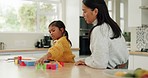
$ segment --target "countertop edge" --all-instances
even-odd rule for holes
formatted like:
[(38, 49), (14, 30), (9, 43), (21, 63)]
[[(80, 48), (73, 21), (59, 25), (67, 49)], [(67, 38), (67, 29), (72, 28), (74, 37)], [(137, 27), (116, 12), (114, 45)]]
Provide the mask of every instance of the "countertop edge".
[[(49, 49), (47, 48), (35, 48), (33, 49), (10, 49), (4, 50), (0, 50), (0, 53), (11, 52), (29, 52), (42, 51), (47, 51)], [(137, 55), (148, 56), (148, 52), (142, 52), (134, 51), (130, 51), (129, 54), (132, 55)], [(70, 48), (75, 51), (79, 51), (81, 49), (77, 48)]]
[[(28, 52), (41, 51), (46, 51), (50, 48), (35, 48), (33, 49), (10, 49), (4, 50), (0, 50), (0, 52)], [(81, 49), (77, 48), (71, 48), (71, 50), (74, 50), (79, 51)]]
[(148, 56), (148, 52), (129, 52), (131, 56), (132, 55), (141, 55)]

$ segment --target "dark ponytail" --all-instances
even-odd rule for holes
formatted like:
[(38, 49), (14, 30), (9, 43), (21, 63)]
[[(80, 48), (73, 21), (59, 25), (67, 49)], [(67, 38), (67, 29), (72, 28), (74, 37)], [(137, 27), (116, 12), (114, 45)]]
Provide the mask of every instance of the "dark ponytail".
[(66, 36), (66, 38), (69, 42), (71, 45), (72, 47), (72, 44), (70, 40), (69, 41), (69, 36), (67, 31), (65, 30), (64, 36)]

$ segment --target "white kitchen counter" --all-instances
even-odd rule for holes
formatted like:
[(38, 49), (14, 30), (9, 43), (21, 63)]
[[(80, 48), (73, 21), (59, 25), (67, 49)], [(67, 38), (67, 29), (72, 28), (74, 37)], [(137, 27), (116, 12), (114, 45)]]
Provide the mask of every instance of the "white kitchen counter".
[[(29, 52), (42, 51), (47, 51), (49, 49), (47, 48), (33, 48), (31, 49), (12, 49), (0, 50), (0, 52)], [(70, 48), (75, 51), (79, 51), (79, 48)]]

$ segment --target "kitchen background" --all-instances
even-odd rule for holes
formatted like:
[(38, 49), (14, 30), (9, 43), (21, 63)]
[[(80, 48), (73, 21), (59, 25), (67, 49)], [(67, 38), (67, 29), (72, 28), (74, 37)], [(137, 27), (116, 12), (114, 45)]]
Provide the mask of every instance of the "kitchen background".
[[(79, 10), (80, 5), (79, 7), (80, 1), (78, 0), (58, 0), (61, 1), (63, 9), (62, 7), (62, 11), (64, 13), (60, 16), (63, 16), (61, 17), (63, 22), (65, 23), (66, 27), (67, 30), (70, 35), (69, 34), (70, 40), (71, 40), (73, 44), (72, 48), (79, 48), (79, 17), (80, 13), (79, 15), (80, 8)], [(23, 33), (6, 32), (0, 32), (0, 42), (4, 42), (6, 46), (5, 45), (5, 49), (26, 49), (35, 48), (34, 46), (35, 42), (36, 42), (40, 39), (44, 38), (44, 34), (45, 35), (50, 33), (25, 33), (21, 32)], [(49, 0), (47, 0), (45, 0), (47, 1)], [(51, 1), (53, 0), (50, 0)], [(48, 29), (47, 30), (48, 32)]]
[[(130, 42), (130, 50), (133, 51), (141, 50), (141, 48), (148, 48), (148, 10), (148, 0), (121, 0), (122, 1), (125, 3), (124, 10), (124, 22), (125, 20), (124, 28), (123, 32), (130, 32), (131, 36), (130, 39), (131, 37), (129, 44)], [(81, 48), (80, 45), (82, 41), (81, 40), (82, 36), (86, 36), (87, 34), (88, 33), (83, 33), (83, 34), (81, 33), (88, 30), (81, 29), (81, 24), (80, 22), (82, 14), (81, 7), (81, 0), (61, 0), (63, 4), (63, 8), (62, 10), (63, 12), (62, 17), (63, 15), (62, 19), (64, 22), (70, 35), (70, 40), (71, 40), (73, 44), (72, 48)], [(34, 45), (38, 40), (43, 38), (45, 34), (46, 35), (49, 33), (22, 33), (4, 32), (0, 32), (0, 42), (4, 42), (5, 44), (5, 49), (25, 49), (34, 48)], [(120, 8), (115, 8), (114, 11), (116, 15), (111, 14), (115, 20), (119, 25), (120, 23)], [(115, 6), (118, 7), (120, 7), (120, 0), (119, 0), (105, 0), (109, 2), (106, 3), (110, 3), (110, 1), (115, 3), (116, 2)], [(84, 40), (84, 43), (88, 41), (86, 40)], [(85, 38), (87, 37), (82, 37)], [(142, 26), (143, 25), (145, 26)]]

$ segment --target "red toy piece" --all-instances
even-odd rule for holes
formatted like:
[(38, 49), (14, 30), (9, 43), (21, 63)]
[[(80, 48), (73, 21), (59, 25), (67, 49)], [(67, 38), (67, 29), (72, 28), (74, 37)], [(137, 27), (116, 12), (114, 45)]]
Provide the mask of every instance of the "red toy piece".
[(46, 69), (49, 69), (56, 70), (56, 64), (50, 64), (50, 63), (46, 65)]
[(18, 60), (22, 60), (22, 56), (18, 56)]
[(26, 66), (26, 64), (22, 61), (21, 63), (20, 61), (20, 66)]
[(63, 67), (64, 66), (64, 62), (59, 62), (62, 66)]

